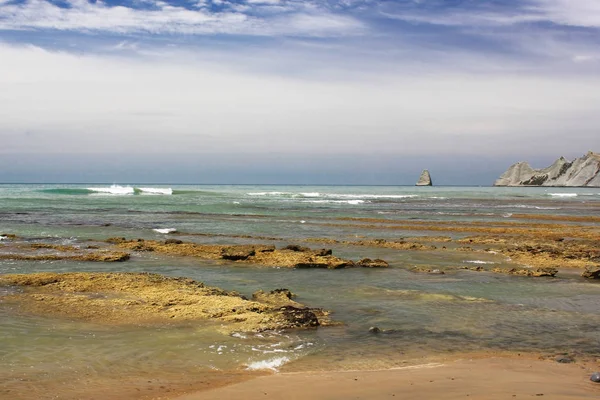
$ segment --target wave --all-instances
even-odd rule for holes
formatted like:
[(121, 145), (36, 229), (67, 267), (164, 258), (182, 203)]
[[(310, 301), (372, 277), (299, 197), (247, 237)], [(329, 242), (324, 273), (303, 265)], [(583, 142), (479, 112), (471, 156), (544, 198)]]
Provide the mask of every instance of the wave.
[(247, 367), (248, 370), (260, 370), (269, 369), (275, 371), (282, 366), (291, 360), (287, 357), (278, 357), (268, 360), (256, 361), (248, 364)]
[(558, 197), (576, 197), (579, 195), (576, 193), (548, 193), (549, 196)]
[(41, 190), (41, 192), (46, 193), (56, 194), (71, 195), (87, 195), (92, 193), (94, 192), (88, 189), (74, 188), (56, 188), (54, 189), (45, 189)]
[(494, 262), (479, 260), (466, 260), (462, 262), (476, 264), (497, 264)]
[(252, 196), (276, 196), (289, 195), (294, 193), (284, 192), (255, 192), (253, 193), (247, 193), (247, 195)]
[(167, 234), (172, 233), (177, 231), (177, 229), (173, 228), (156, 228), (152, 230), (158, 233), (165, 234)]
[(133, 195), (137, 194), (152, 195), (172, 195), (174, 191), (170, 188), (163, 188), (141, 187), (140, 188), (129, 186), (112, 185), (109, 187), (92, 187), (86, 188), (86, 192), (95, 194), (118, 195)]
[(172, 195), (174, 191), (170, 188), (151, 188), (147, 187), (145, 188), (133, 188), (137, 191), (141, 192), (142, 194), (163, 195)]
[(90, 191), (96, 193), (114, 195), (132, 195), (136, 193), (133, 187), (129, 186), (112, 185), (109, 187), (91, 187), (86, 189)]
[(297, 193), (289, 192), (271, 191), (269, 192), (255, 192), (245, 193), (249, 196), (264, 197), (280, 197), (303, 198), (319, 198), (342, 199), (351, 199), (355, 200), (362, 199), (402, 199), (419, 197), (419, 195), (413, 194), (396, 195), (390, 194), (383, 195), (371, 194), (350, 194), (330, 193), (308, 192)]
[(369, 203), (364, 200), (360, 200), (356, 199), (357, 200), (307, 200), (302, 202), (306, 203), (325, 204), (344, 204), (357, 205), (365, 203)]

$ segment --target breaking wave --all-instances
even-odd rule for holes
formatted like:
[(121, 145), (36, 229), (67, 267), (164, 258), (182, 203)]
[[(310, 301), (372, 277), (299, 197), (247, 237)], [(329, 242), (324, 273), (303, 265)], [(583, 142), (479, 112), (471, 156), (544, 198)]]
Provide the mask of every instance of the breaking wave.
[(177, 229), (173, 228), (156, 228), (152, 230), (158, 233), (165, 234), (173, 233), (177, 231)]
[(247, 365), (247, 370), (263, 370), (268, 369), (276, 371), (282, 366), (290, 361), (290, 358), (283, 356), (285, 357), (279, 357), (268, 360), (255, 361)]
[(109, 187), (93, 187), (87, 188), (90, 192), (103, 194), (114, 195), (132, 195), (136, 193), (133, 187), (129, 186), (112, 185)]
[(143, 194), (162, 195), (172, 195), (174, 191), (170, 188), (156, 188), (146, 187), (144, 188), (134, 188), (134, 190), (139, 191)]
[(576, 193), (548, 193), (549, 196), (558, 197), (576, 197), (579, 195)]

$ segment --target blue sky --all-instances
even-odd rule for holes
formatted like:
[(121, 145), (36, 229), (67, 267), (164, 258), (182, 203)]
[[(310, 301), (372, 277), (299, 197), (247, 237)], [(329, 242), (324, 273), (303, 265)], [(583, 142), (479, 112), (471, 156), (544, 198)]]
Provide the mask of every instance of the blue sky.
[[(489, 183), (512, 162), (528, 159), (543, 165), (562, 155), (571, 158), (600, 148), (600, 0), (569, 0), (447, 1), (435, 0), (389, 1), (353, 0), (204, 0), (174, 1), (0, 0), (0, 155), (27, 160), (28, 169), (11, 168), (0, 173), (0, 180), (43, 180), (60, 172), (66, 181), (75, 177), (55, 164), (71, 159), (74, 169), (87, 168), (77, 155), (138, 155), (151, 159), (160, 154), (172, 164), (175, 181), (178, 155), (185, 154), (213, 160), (233, 155), (247, 166), (240, 171), (238, 182), (286, 181), (284, 175), (264, 171), (288, 171), (290, 180), (325, 182), (328, 170), (334, 183), (344, 183), (343, 175), (325, 160), (337, 160), (354, 183), (395, 183), (387, 169), (398, 169), (397, 183), (411, 183), (415, 169), (438, 167), (448, 184)], [(484, 173), (460, 181), (462, 161), (483, 157), (488, 160)], [(232, 180), (230, 172), (215, 167), (210, 176), (199, 176), (198, 181)], [(309, 160), (323, 167), (318, 173), (300, 162), (295, 169), (284, 165), (286, 159)], [(140, 171), (139, 179), (152, 180), (150, 173), (132, 160), (131, 171)], [(407, 160), (403, 163), (370, 162), (365, 174), (363, 159)], [(86, 176), (92, 179), (106, 176), (95, 163)], [(32, 175), (31, 166), (45, 170)], [(355, 182), (357, 175), (369, 182)]]

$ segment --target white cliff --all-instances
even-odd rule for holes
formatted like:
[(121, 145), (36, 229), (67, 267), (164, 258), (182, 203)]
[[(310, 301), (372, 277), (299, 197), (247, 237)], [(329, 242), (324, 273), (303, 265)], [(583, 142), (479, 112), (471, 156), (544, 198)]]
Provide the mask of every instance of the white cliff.
[(600, 154), (589, 151), (585, 156), (578, 158), (571, 162), (562, 157), (557, 160), (550, 166), (546, 168), (537, 170), (532, 168), (527, 162), (520, 162), (513, 165), (495, 181), (494, 186), (554, 186), (577, 187), (600, 187)]

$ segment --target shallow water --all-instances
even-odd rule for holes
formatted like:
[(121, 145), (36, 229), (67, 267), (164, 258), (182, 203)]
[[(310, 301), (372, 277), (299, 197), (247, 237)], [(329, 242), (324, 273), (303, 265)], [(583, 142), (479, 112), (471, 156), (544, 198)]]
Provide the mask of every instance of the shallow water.
[[(193, 278), (207, 284), (249, 295), (259, 289), (289, 288), (298, 295), (297, 302), (334, 311), (332, 317), (343, 325), (304, 331), (226, 336), (215, 333), (210, 323), (151, 327), (106, 327), (90, 323), (21, 315), (15, 306), (2, 300), (8, 289), (0, 289), (0, 365), (0, 398), (50, 398), (57, 394), (46, 391), (50, 384), (64, 383), (65, 392), (102, 379), (124, 380), (128, 377), (176, 375), (253, 368), (292, 370), (384, 368), (416, 362), (424, 357), (472, 351), (525, 351), (600, 356), (600, 286), (568, 273), (554, 279), (533, 279), (467, 271), (444, 275), (416, 274), (405, 269), (413, 265), (449, 266), (491, 263), (503, 266), (508, 262), (504, 257), (490, 254), (397, 251), (389, 249), (333, 246), (336, 256), (351, 258), (383, 258), (391, 263), (391, 269), (314, 270), (273, 268), (160, 256), (155, 254), (137, 254), (127, 263), (101, 264), (97, 263), (0, 261), (0, 273), (25, 273), (41, 271), (142, 271)], [(231, 243), (272, 243), (279, 246), (307, 237), (346, 239), (361, 237), (394, 238), (429, 234), (378, 229), (337, 218), (371, 218), (414, 221), (507, 221), (512, 213), (545, 214), (572, 216), (596, 215), (600, 207), (600, 189), (560, 188), (473, 188), (241, 186), (157, 186), (163, 194), (151, 194), (137, 189), (115, 190), (129, 194), (109, 194), (86, 189), (111, 185), (0, 185), (0, 232), (57, 243), (84, 246), (87, 240), (119, 236), (162, 240), (170, 236), (200, 242)], [(235, 237), (167, 235), (153, 230), (169, 228), (185, 233), (231, 235)], [(367, 331), (373, 325), (392, 332), (374, 335)], [(239, 238), (235, 234), (277, 238), (282, 240)], [(0, 251), (8, 242), (1, 240)]]

